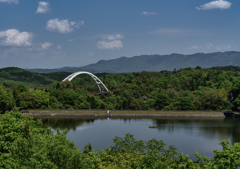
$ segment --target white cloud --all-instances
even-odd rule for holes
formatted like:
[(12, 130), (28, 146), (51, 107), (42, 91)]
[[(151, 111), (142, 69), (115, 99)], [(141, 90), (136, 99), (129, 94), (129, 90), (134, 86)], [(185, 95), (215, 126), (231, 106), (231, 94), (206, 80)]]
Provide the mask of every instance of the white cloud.
[(74, 40), (74, 39), (70, 39), (69, 42), (75, 41)]
[(196, 45), (192, 45), (194, 46), (189, 47), (189, 49), (199, 49), (200, 47)]
[(215, 45), (211, 43), (207, 43), (207, 44), (203, 46), (195, 45), (192, 46), (188, 48), (190, 49), (195, 50), (203, 49), (212, 50), (219, 50), (217, 51), (225, 50), (229, 50), (236, 47), (233, 46), (233, 47), (229, 44), (227, 44)]
[(1, 31), (0, 34), (1, 44), (7, 46), (31, 46), (31, 41), (33, 37), (33, 35), (32, 33), (24, 32), (20, 32), (16, 29), (9, 29), (5, 31)]
[(195, 8), (199, 9), (197, 10), (203, 10), (218, 9), (229, 9), (231, 6), (233, 4), (225, 0), (214, 0), (216, 1), (212, 1), (210, 2)]
[(157, 15), (157, 13), (153, 12), (143, 11), (142, 14), (143, 15), (147, 16), (152, 15)]
[(92, 56), (95, 55), (93, 52), (89, 52), (88, 55), (88, 56)]
[(36, 13), (38, 13), (42, 14), (46, 13), (50, 11), (49, 6), (50, 5), (49, 2), (40, 1), (38, 4), (38, 7)]
[(97, 44), (98, 49), (115, 49), (122, 48), (123, 46), (122, 41), (118, 39), (121, 39), (126, 38), (122, 35), (118, 34), (114, 35), (109, 35), (102, 37), (103, 40), (102, 41), (98, 41)]
[(52, 19), (48, 21), (47, 20), (47, 24), (46, 29), (50, 31), (62, 33), (69, 33), (73, 31), (75, 30), (73, 29), (77, 29), (84, 25), (84, 21), (79, 21), (78, 23), (73, 21), (68, 21), (67, 19), (59, 20), (57, 17), (56, 19)]
[(111, 35), (103, 37), (103, 39), (110, 41), (120, 39), (126, 38), (122, 35), (118, 34), (116, 35)]
[(49, 42), (47, 42), (40, 44), (42, 47), (42, 49), (46, 49), (53, 45), (53, 44)]
[(17, 0), (0, 0), (0, 2), (4, 2), (9, 4), (13, 3), (14, 4), (18, 4), (20, 2)]
[(113, 41), (109, 41), (111, 42), (105, 41), (98, 41), (97, 45), (98, 49), (116, 49), (124, 47), (123, 46), (121, 41), (119, 40), (115, 40)]

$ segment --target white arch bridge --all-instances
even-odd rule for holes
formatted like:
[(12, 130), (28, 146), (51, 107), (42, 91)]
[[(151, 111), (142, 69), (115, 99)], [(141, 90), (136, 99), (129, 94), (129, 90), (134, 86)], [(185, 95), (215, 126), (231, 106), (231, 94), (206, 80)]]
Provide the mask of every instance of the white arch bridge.
[(80, 72), (76, 72), (70, 75), (63, 80), (64, 81), (70, 81), (77, 76), (81, 74), (86, 74), (93, 78), (96, 83), (98, 86), (100, 93), (101, 91), (101, 89), (99, 85), (100, 84), (104, 87), (107, 92), (109, 92), (109, 90), (107, 88), (100, 79), (93, 74), (89, 72), (81, 71)]

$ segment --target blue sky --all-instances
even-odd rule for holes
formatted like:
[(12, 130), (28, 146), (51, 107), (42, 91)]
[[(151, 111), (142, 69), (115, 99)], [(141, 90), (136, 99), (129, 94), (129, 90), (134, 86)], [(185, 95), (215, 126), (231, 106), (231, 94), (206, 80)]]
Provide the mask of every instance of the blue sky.
[(239, 32), (240, 28), (240, 0), (200, 0), (196, 1), (190, 0), (115, 0), (51, 0), (47, 1), (25, 0), (0, 0), (0, 68), (5, 67), (12, 66), (24, 68), (57, 68), (67, 66), (82, 66), (93, 63), (103, 59), (106, 60), (118, 58), (124, 56), (129, 57), (147, 54), (169, 54), (173, 53), (190, 54), (201, 52), (207, 53), (221, 51), (240, 51), (240, 36)]

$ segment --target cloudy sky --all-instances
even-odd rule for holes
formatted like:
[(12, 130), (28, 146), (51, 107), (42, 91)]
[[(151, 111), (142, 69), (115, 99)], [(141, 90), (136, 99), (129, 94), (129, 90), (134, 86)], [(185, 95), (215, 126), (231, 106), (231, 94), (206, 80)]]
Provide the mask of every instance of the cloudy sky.
[(82, 66), (93, 63), (103, 59), (106, 60), (117, 58), (124, 56), (129, 57), (147, 54), (169, 54), (173, 53), (190, 54), (200, 52), (204, 53), (222, 51), (240, 51), (240, 0), (218, 0), (214, 1), (204, 0), (195, 1), (191, 0), (120, 0), (116, 1), (110, 0), (51, 0), (47, 1), (25, 0), (0, 0), (0, 68), (11, 66), (26, 68), (57, 68), (67, 66)]

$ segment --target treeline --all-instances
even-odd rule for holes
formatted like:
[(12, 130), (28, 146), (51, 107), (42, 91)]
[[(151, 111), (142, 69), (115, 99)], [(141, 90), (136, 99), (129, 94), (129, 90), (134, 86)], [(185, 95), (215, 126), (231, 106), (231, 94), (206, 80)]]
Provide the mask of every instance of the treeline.
[(147, 72), (124, 74), (101, 74), (99, 78), (107, 87), (111, 91), (108, 93), (98, 93), (98, 88), (94, 80), (90, 77), (86, 75), (82, 75), (70, 82), (56, 82), (50, 85), (33, 87), (32, 84), (25, 85), (12, 82), (11, 86), (5, 85), (0, 86), (0, 111), (9, 110), (14, 106), (32, 109), (107, 109), (111, 110), (115, 109), (120, 110), (220, 110), (227, 109), (240, 110), (240, 77), (238, 72), (217, 70), (203, 69), (197, 67), (195, 68), (186, 68), (181, 70), (154, 72)]
[[(49, 85), (55, 82), (57, 82), (61, 81), (72, 73), (68, 72), (62, 72), (42, 73), (36, 73), (25, 70), (20, 68), (14, 67), (6, 67), (8, 68), (4, 68), (0, 69), (0, 85), (4, 84), (8, 86), (12, 86), (10, 85), (15, 82), (24, 84), (26, 85), (31, 84), (37, 86), (41, 85), (39, 86)], [(229, 71), (240, 72), (240, 67), (231, 65), (229, 66), (222, 66), (224, 67), (219, 66), (210, 68), (204, 70), (212, 70)], [(96, 76), (99, 77), (109, 74), (110, 73), (97, 73)], [(172, 72), (170, 71), (169, 71), (164, 70), (159, 72), (161, 73)], [(184, 69), (179, 69), (178, 71), (182, 71)], [(79, 76), (75, 77), (79, 79)], [(172, 70), (177, 71), (176, 69)]]
[(92, 169), (129, 168), (141, 169), (154, 168), (174, 168), (178, 169), (201, 168), (217, 168), (221, 169), (230, 168), (238, 168), (240, 165), (240, 143), (234, 143), (234, 145), (230, 145), (230, 141), (222, 141), (218, 143), (223, 147), (223, 150), (214, 150), (214, 157), (208, 157), (199, 155), (197, 151), (195, 151), (196, 160), (189, 159), (189, 156), (182, 153), (178, 153), (176, 147), (172, 145), (169, 146), (161, 140), (159, 141), (155, 139), (147, 141), (140, 140), (140, 141), (135, 140), (132, 135), (128, 133), (124, 138), (116, 137), (113, 140), (115, 145), (107, 148), (106, 150), (99, 149), (96, 151), (93, 150), (90, 143), (86, 145), (82, 152), (76, 148), (77, 146), (66, 138), (67, 130), (61, 133), (58, 128), (56, 134), (49, 128), (44, 128), (40, 119), (34, 121), (32, 117), (25, 117), (20, 113), (15, 110), (0, 116), (0, 168), (47, 168), (51, 169), (66, 168)]
[(231, 71), (240, 72), (240, 67), (231, 65), (229, 66), (218, 66), (210, 68), (212, 70), (218, 70)]

